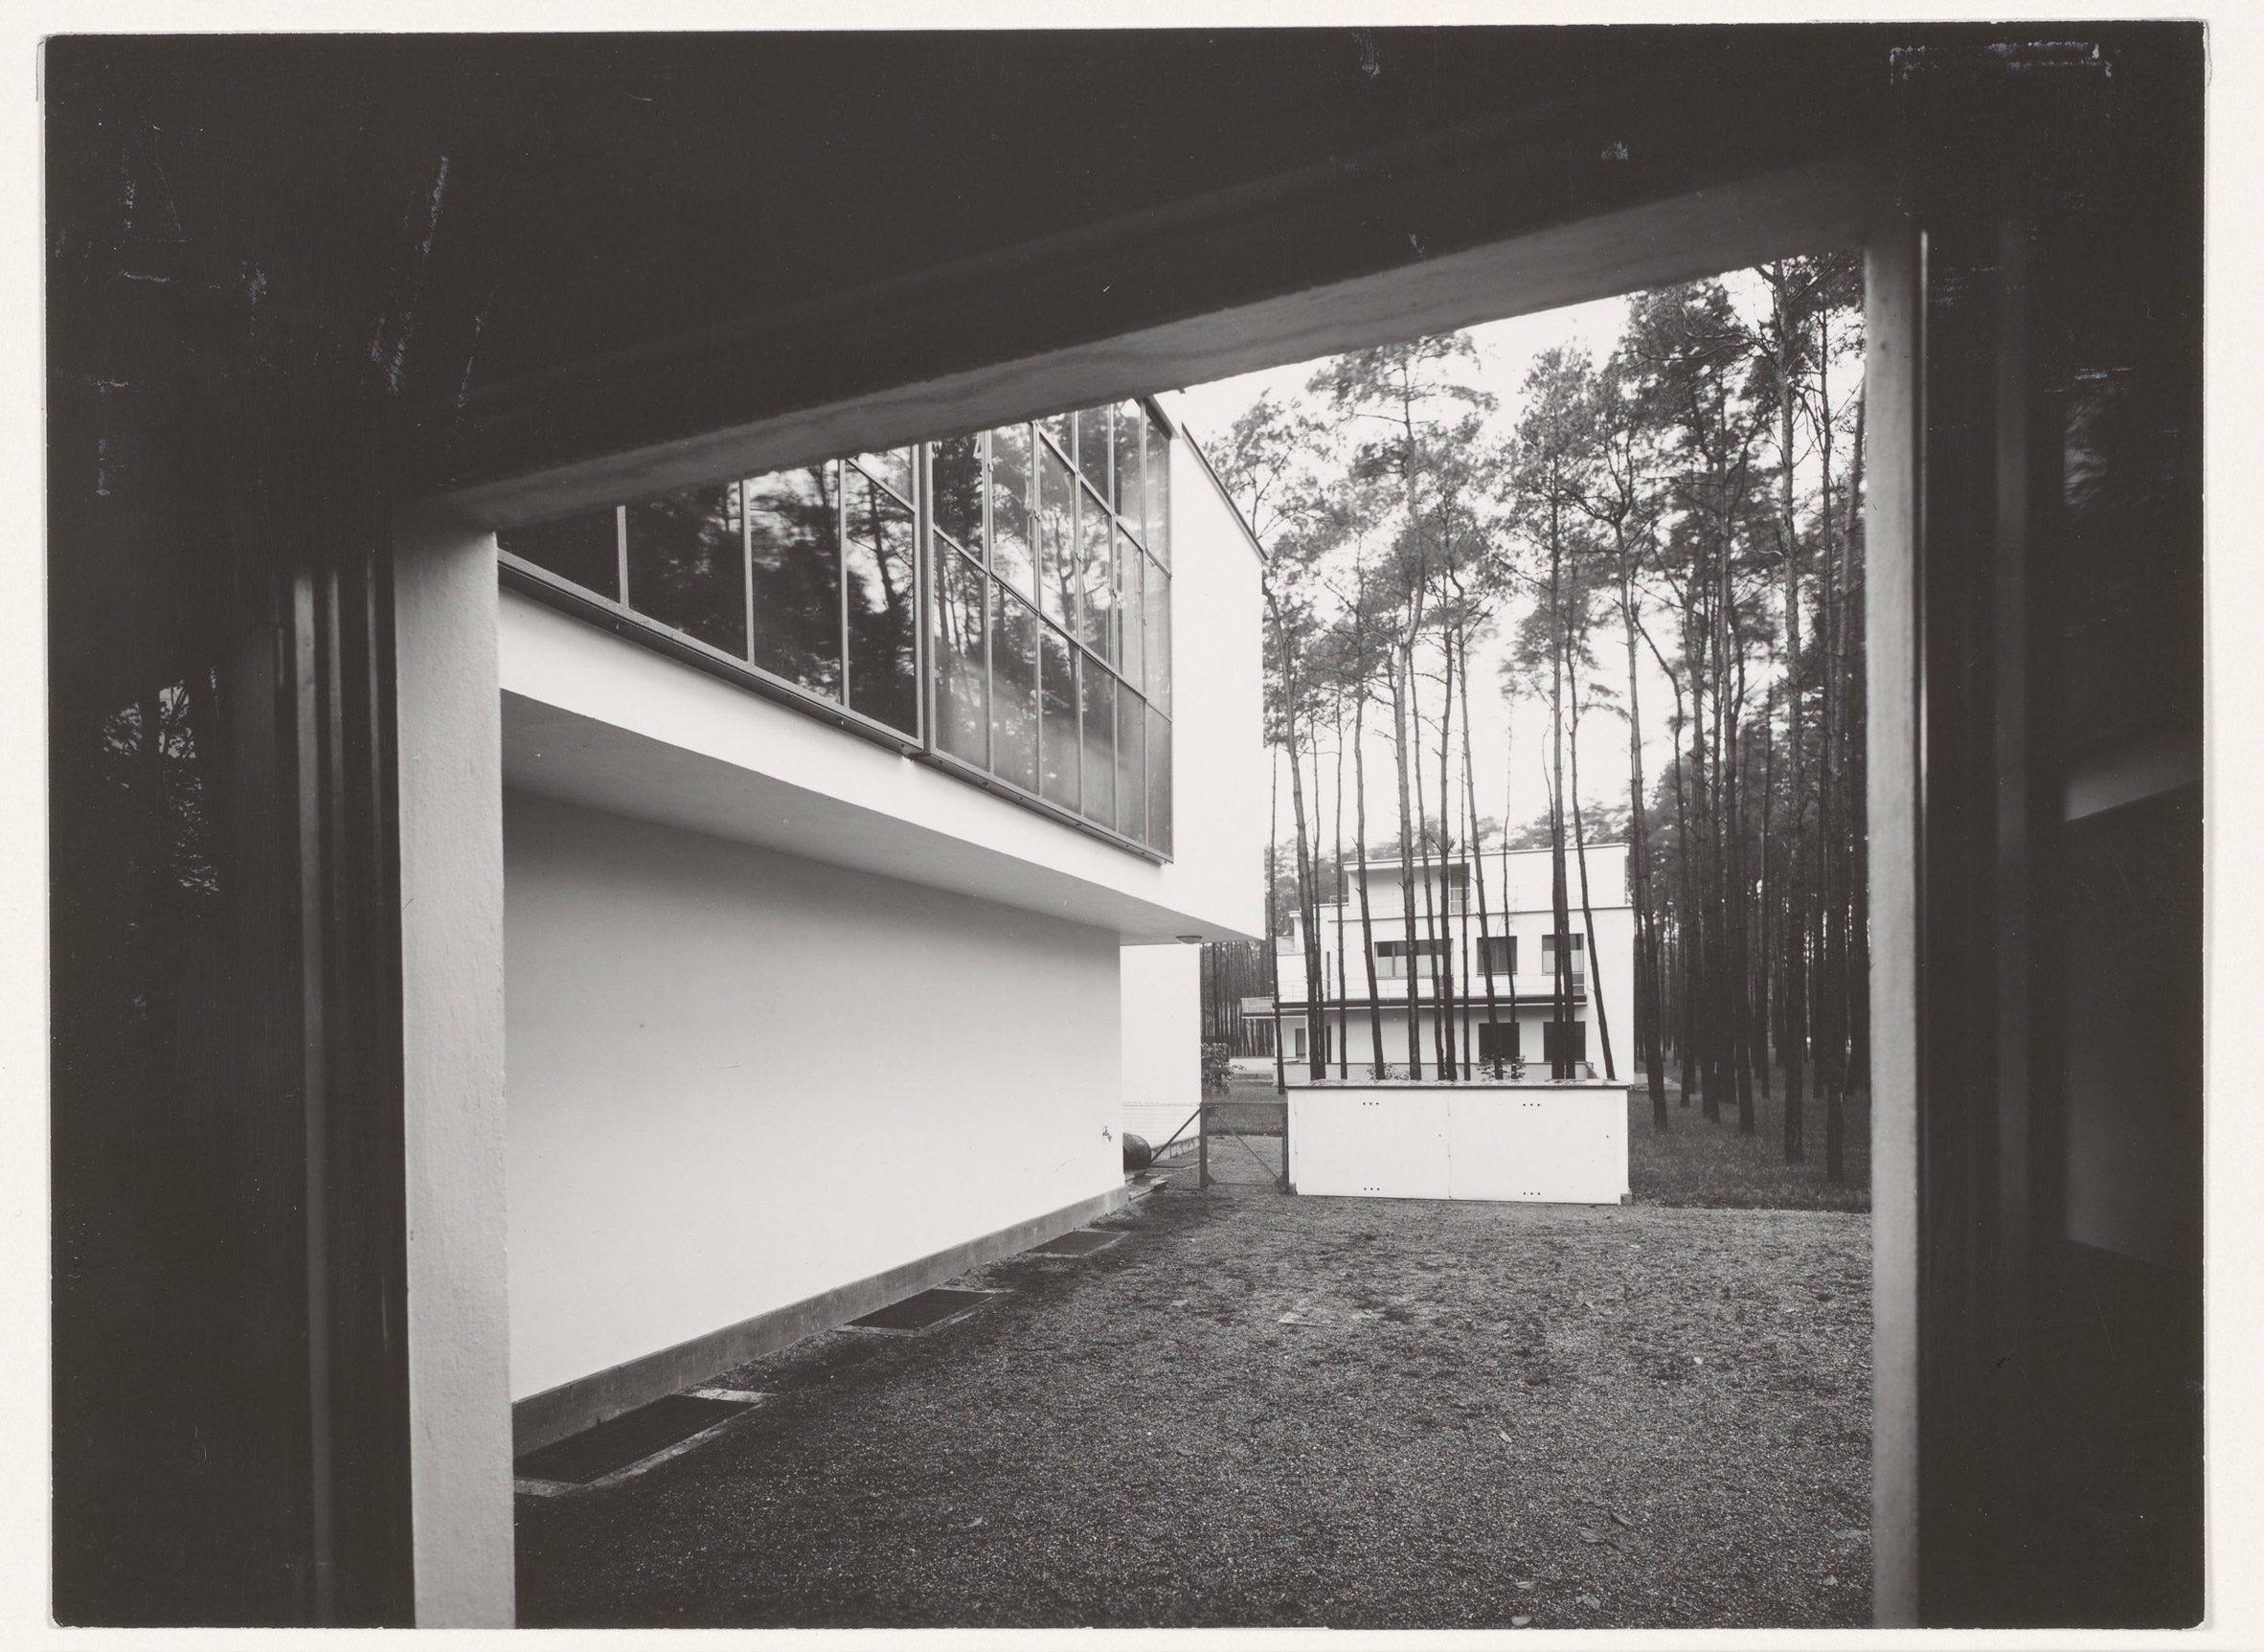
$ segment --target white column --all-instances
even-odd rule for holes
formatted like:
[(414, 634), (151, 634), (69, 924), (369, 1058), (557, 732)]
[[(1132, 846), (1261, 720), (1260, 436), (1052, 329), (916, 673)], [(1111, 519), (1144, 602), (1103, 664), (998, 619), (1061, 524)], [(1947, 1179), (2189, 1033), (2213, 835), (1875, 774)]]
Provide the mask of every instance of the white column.
[(412, 1498), (416, 1621), (419, 1627), (510, 1627), (515, 1617), (508, 1316), (502, 799), (494, 536), (440, 512), (418, 512), (396, 523), (396, 590)]
[(1869, 869), (1873, 1235), (1873, 1621), (1882, 1629), (1917, 1623), (1918, 1362), (1917, 941), (1917, 484), (1922, 262), (1914, 230), (1890, 210), (1872, 235), (1866, 258), (1868, 439), (1866, 513)]

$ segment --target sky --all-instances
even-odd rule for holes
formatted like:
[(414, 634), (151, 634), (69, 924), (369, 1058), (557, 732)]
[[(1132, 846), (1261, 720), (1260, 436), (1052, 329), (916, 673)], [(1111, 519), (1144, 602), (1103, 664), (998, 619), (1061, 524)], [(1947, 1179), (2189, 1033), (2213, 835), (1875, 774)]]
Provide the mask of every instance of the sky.
[[(1507, 626), (1502, 625), (1472, 650), (1470, 695), (1473, 764), (1480, 814), (1520, 826), (1536, 818), (1546, 807), (1544, 766), (1548, 758), (1548, 707), (1528, 699), (1511, 708), (1498, 687)], [(1491, 426), (1505, 436), (1522, 413), (1521, 382), (1533, 357), (1556, 346), (1579, 346), (1599, 363), (1616, 345), (1626, 311), (1626, 298), (1615, 297), (1470, 328), (1480, 365), (1474, 381), (1498, 399)], [(1235, 419), (1262, 395), (1271, 392), (1279, 402), (1299, 400), (1321, 360), (1311, 360), (1165, 393), (1159, 400), (1207, 452), (1217, 457)], [(1628, 798), (1626, 727), (1619, 715), (1598, 710), (1583, 719), (1579, 736), (1581, 804), (1623, 807)], [(1645, 790), (1650, 790), (1671, 755), (1672, 690), (1647, 652), (1639, 665), (1637, 690), (1642, 725)], [(1388, 746), (1372, 732), (1373, 709), (1367, 757), (1370, 837), (1378, 842), (1397, 829), (1396, 780)], [(1306, 763), (1307, 808), (1318, 820), (1324, 852), (1334, 852), (1335, 767), (1330, 735), (1322, 734), (1322, 797), (1314, 798), (1312, 764)], [(1625, 687), (1624, 649), (1616, 624), (1595, 639), (1596, 655), (1615, 690)], [(1278, 837), (1286, 843), (1294, 832), (1287, 758), (1277, 751), (1272, 757), (1279, 792)], [(1748, 271), (1722, 277), (1734, 303), (1751, 313), (1764, 303), (1762, 283)], [(1347, 857), (1353, 853), (1353, 766), (1348, 753), (1345, 761), (1344, 830)], [(1425, 779), (1426, 801), (1436, 814), (1436, 731)]]

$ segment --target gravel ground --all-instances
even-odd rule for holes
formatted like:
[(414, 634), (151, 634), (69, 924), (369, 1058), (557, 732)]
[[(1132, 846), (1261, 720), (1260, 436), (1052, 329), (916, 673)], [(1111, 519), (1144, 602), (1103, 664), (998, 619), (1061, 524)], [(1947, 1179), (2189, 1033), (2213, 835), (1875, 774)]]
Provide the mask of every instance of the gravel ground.
[(1017, 1257), (957, 1280), (1012, 1291), (971, 1318), (922, 1339), (828, 1332), (717, 1379), (775, 1396), (718, 1439), (613, 1489), (519, 1505), (519, 1620), (526, 1625), (1336, 1625), (1349, 1627), (1861, 1626), (1868, 1624), (1868, 1217), (1835, 1212), (1485, 1205), (1286, 1198), (1254, 1186), (1197, 1195), (1185, 1177), (1121, 1218), (1125, 1240), (1083, 1260)]

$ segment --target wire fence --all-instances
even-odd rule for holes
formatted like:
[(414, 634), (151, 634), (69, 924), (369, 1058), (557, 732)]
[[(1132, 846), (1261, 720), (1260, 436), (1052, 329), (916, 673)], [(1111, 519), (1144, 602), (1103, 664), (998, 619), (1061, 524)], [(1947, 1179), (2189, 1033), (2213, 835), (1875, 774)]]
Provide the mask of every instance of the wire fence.
[(1260, 1093), (1204, 1100), (1198, 1143), (1199, 1186), (1205, 1189), (1267, 1188), (1289, 1191), (1286, 1165), (1288, 1107), (1285, 1098)]

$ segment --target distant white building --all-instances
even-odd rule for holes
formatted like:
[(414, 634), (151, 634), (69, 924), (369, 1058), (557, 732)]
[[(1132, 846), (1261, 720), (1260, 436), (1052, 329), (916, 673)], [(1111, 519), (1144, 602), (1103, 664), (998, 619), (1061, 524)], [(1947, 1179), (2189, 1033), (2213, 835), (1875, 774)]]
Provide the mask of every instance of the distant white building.
[[(1410, 1061), (1408, 1021), (1416, 1017), (1417, 1055), (1426, 1077), (1435, 1071), (1438, 1019), (1449, 1016), (1456, 1062), (1523, 1061), (1530, 1077), (1548, 1077), (1560, 1045), (1576, 1076), (1627, 1076), (1634, 1066), (1634, 918), (1625, 845), (1587, 845), (1585, 904), (1579, 857), (1567, 850), (1569, 924), (1560, 936), (1554, 922), (1550, 851), (1489, 849), (1477, 855), (1428, 856), (1415, 868), (1413, 932), (1408, 925), (1398, 859), (1370, 861), (1348, 869), (1343, 899), (1319, 906), (1324, 1059), (1358, 1077), (1371, 1062), (1379, 1021), (1384, 1062), (1400, 1076)], [(1292, 1080), (1308, 1066), (1312, 1050), (1302, 920), (1296, 917), (1277, 943), (1283, 1051)], [(1571, 1007), (1560, 1028), (1555, 1007), (1557, 946), (1569, 949), (1573, 962)], [(1261, 999), (1245, 1007), (1248, 1013), (1271, 1011)]]

